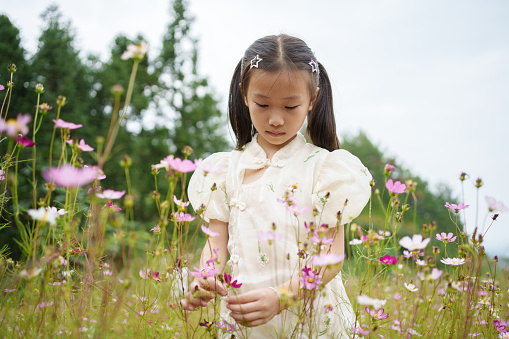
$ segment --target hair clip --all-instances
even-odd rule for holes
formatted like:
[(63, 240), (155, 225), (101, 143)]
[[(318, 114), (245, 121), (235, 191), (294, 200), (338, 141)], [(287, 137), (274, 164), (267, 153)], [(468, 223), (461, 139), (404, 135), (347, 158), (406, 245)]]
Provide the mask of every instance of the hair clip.
[(318, 65), (316, 61), (312, 59), (311, 60), (308, 64), (311, 66), (311, 70), (314, 74), (314, 72), (318, 72), (319, 68), (318, 70)]
[(252, 67), (258, 68), (258, 66), (259, 62), (263, 60), (263, 59), (260, 58), (258, 54), (252, 59), (251, 58), (250, 67), (250, 68), (254, 68)]

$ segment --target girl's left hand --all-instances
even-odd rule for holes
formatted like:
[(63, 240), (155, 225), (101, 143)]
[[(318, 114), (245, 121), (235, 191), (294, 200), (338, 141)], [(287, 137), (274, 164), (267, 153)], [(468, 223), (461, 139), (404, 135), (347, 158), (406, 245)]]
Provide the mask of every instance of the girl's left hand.
[(226, 299), (228, 309), (231, 310), (230, 316), (239, 323), (245, 326), (252, 327), (258, 326), (266, 323), (279, 313), (280, 304), (278, 296), (271, 288), (263, 288), (255, 290), (236, 296), (231, 296)]

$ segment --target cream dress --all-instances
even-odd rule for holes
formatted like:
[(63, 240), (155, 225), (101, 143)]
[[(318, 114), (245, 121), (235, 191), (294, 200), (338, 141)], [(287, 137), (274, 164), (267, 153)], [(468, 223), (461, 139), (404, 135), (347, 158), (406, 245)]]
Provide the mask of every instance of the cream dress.
[[(337, 226), (337, 211), (342, 211), (341, 224), (348, 223), (360, 213), (370, 198), (370, 182), (372, 178), (368, 170), (355, 156), (344, 150), (328, 151), (308, 143), (300, 133), (293, 140), (280, 150), (269, 160), (256, 140), (256, 135), (242, 150), (213, 154), (204, 161), (204, 166), (217, 171), (206, 173), (199, 169), (192, 176), (188, 190), (189, 199), (194, 209), (198, 210), (202, 204), (206, 207), (203, 216), (205, 220), (216, 219), (228, 223), (228, 240), (229, 264), (232, 278), (243, 284), (237, 294), (261, 288), (279, 285), (298, 275), (303, 268), (298, 256), (308, 233), (303, 223), (313, 221), (318, 225), (326, 224), (330, 227)], [(355, 317), (341, 279), (340, 273), (326, 285), (313, 304), (313, 320), (311, 337), (338, 338), (349, 338)], [(298, 324), (296, 313), (297, 305), (282, 312), (266, 324), (252, 328), (243, 327), (235, 333), (237, 338), (306, 338), (310, 337), (307, 318), (305, 325)], [(308, 212), (297, 216), (286, 209), (284, 204), (278, 201), (292, 185), (297, 185), (293, 198), (298, 207), (308, 207)], [(259, 169), (268, 167), (258, 181), (242, 185), (245, 169)], [(275, 234), (282, 234), (282, 239), (276, 240), (271, 244), (259, 240), (260, 231), (271, 231), (273, 223), (276, 227)], [(222, 320), (234, 323), (223, 304), (220, 311)], [(313, 217), (313, 208), (319, 211), (318, 216)], [(330, 195), (326, 203), (324, 197), (328, 191)], [(223, 337), (230, 338), (230, 333), (224, 333)], [(217, 190), (210, 190), (215, 182)]]

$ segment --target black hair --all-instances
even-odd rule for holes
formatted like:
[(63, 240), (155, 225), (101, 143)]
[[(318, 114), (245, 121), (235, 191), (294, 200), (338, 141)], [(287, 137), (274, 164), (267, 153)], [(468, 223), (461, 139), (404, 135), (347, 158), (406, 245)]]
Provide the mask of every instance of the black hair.
[(333, 105), (331, 84), (326, 71), (322, 64), (316, 61), (314, 54), (304, 41), (286, 34), (268, 36), (258, 39), (248, 48), (236, 67), (231, 81), (228, 106), (230, 123), (237, 139), (236, 149), (240, 149), (246, 144), (251, 141), (256, 132), (251, 120), (248, 108), (245, 104), (244, 95), (246, 93), (252, 67), (250, 62), (257, 57), (262, 60), (256, 64), (258, 69), (270, 72), (287, 70), (291, 71), (300, 70), (307, 70), (309, 74), (309, 84), (311, 99), (315, 96), (316, 88), (320, 88), (311, 110), (307, 116), (307, 132), (313, 144), (331, 151), (341, 147), (336, 133), (336, 126)]

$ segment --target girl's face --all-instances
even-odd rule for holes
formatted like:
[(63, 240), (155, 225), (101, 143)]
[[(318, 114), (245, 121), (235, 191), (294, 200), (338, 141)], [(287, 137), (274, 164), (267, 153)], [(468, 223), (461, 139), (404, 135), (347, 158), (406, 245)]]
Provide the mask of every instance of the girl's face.
[(251, 71), (246, 93), (244, 97), (245, 104), (249, 109), (251, 120), (258, 133), (258, 143), (265, 151), (269, 157), (290, 142), (301, 128), (309, 111), (311, 110), (318, 88), (312, 98), (309, 89), (309, 72), (302, 70), (287, 72), (267, 72), (257, 69)]

